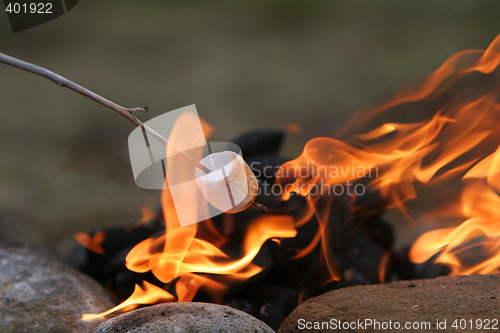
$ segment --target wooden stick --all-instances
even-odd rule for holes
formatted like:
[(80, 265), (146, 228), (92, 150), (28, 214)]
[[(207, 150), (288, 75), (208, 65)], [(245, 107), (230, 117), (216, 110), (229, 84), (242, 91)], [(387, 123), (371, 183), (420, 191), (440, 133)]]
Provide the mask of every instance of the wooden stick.
[(135, 125), (141, 127), (144, 131), (163, 144), (166, 145), (168, 144), (179, 153), (181, 153), (191, 160), (195, 165), (203, 171), (207, 172), (207, 168), (193, 158), (179, 147), (172, 142), (170, 142), (160, 134), (142, 122), (133, 115), (134, 112), (147, 112), (148, 108), (146, 107), (126, 108), (111, 101), (58, 74), (46, 69), (28, 62), (0, 53), (0, 62), (4, 63), (23, 70), (39, 75), (52, 81), (62, 87), (66, 87), (118, 113), (127, 119)]
[[(56, 73), (42, 67), (36, 65), (13, 57), (0, 52), (0, 62), (41, 76), (54, 82), (59, 86), (68, 88), (116, 112), (124, 117), (137, 126), (141, 127), (144, 131), (163, 144), (168, 145), (178, 152), (186, 156), (198, 168), (208, 174), (211, 170), (206, 167), (192, 157), (179, 147), (145, 124), (135, 117), (133, 113), (138, 112), (148, 112), (148, 107), (126, 108), (111, 101), (76, 83)], [(257, 209), (265, 212), (268, 209), (261, 204), (253, 203), (252, 206)]]

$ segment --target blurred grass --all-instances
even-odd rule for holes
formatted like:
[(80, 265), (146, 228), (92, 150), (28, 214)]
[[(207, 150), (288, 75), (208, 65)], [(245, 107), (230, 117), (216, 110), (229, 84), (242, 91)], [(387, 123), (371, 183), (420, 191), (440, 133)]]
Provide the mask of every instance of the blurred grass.
[[(216, 127), (214, 139), (227, 140), (249, 129), (266, 127), (285, 128), (287, 123), (298, 123), (303, 128), (300, 135), (289, 135), (284, 151), (291, 156), (297, 155), (308, 138), (333, 134), (358, 108), (380, 102), (392, 93), (429, 73), (453, 53), (463, 49), (485, 48), (500, 31), (500, 2), (496, 0), (458, 1), (303, 1), (291, 0), (162, 2), (158, 1), (107, 1), (85, 0), (65, 16), (38, 27), (12, 35), (5, 12), (0, 13), (0, 51), (49, 68), (125, 106), (150, 106), (149, 114), (140, 116), (144, 120), (176, 108), (195, 103), (201, 116)], [(98, 226), (117, 224), (140, 217), (139, 208), (151, 194), (158, 197), (159, 193), (140, 189), (134, 184), (128, 158), (127, 137), (133, 127), (114, 113), (68, 90), (59, 88), (48, 81), (0, 64), (0, 240), (40, 242), (47, 244), (66, 254), (73, 244), (71, 234)]]

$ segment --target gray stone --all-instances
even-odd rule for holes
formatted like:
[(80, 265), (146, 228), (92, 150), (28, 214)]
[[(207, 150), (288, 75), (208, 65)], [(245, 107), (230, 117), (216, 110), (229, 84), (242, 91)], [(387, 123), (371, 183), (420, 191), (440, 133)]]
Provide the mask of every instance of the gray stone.
[(114, 304), (101, 286), (90, 278), (74, 270), (59, 259), (50, 251), (40, 246), (28, 245), (10, 245), (0, 244), (0, 332), (4, 333), (13, 332), (49, 332), (53, 333), (62, 332), (91, 332), (100, 322), (83, 322), (80, 316), (84, 313), (98, 313), (111, 308)]
[(241, 333), (246, 332), (274, 332), (269, 326), (252, 316), (246, 313), (227, 306), (206, 303), (188, 302), (174, 303), (165, 303), (143, 308), (120, 315), (105, 322), (98, 326), (93, 332), (95, 333), (171, 333), (221, 332)]
[[(331, 331), (368, 332), (394, 331), (429, 332), (476, 332), (481, 331), (476, 324), (476, 320), (483, 320), (479, 324), (485, 325), (489, 318), (489, 331), (497, 331), (500, 326), (499, 320), (500, 306), (500, 275), (441, 277), (424, 280), (401, 281), (378, 285), (356, 286), (335, 290), (308, 300), (295, 309), (285, 320), (277, 331), (281, 333), (296, 332), (304, 332), (299, 329), (307, 324), (314, 328), (315, 323), (328, 322), (322, 330), (304, 330), (308, 332)], [(391, 320), (394, 326), (396, 321), (403, 325), (407, 323), (430, 323), (430, 329), (400, 329), (396, 327), (376, 330), (374, 326), (359, 328), (353, 325), (352, 329), (337, 329), (329, 325), (332, 319), (344, 322), (355, 322), (359, 319), (363, 322), (367, 319), (377, 320), (380, 324)], [(456, 329), (452, 327), (455, 320), (462, 320), (463, 327)], [(490, 319), (496, 319), (496, 329)], [(446, 330), (442, 326), (446, 319)], [(436, 327), (439, 320), (440, 327)]]

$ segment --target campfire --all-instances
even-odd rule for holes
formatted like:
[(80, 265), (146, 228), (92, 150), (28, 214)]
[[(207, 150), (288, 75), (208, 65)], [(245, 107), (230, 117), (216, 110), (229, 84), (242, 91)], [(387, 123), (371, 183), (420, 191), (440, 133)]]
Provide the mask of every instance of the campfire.
[[(223, 214), (186, 227), (180, 225), (171, 194), (167, 187), (161, 192), (161, 209), (146, 208), (140, 221), (121, 227), (107, 228), (74, 236), (85, 248), (78, 249), (73, 258), (73, 266), (93, 277), (106, 287), (122, 303), (102, 313), (82, 315), (84, 320), (106, 319), (142, 306), (166, 302), (182, 302), (199, 301), (230, 305), (250, 313), (275, 327), (300, 303), (310, 297), (347, 286), (444, 275), (490, 274), (500, 272), (500, 147), (500, 114), (498, 74), (500, 59), (500, 36), (485, 50), (466, 50), (454, 54), (418, 86), (400, 92), (381, 105), (356, 115), (339, 134), (310, 140), (299, 157), (291, 160), (278, 154), (284, 133), (271, 130), (253, 131), (233, 140), (241, 149), (245, 160), (260, 184), (256, 200), (267, 208), (267, 212), (249, 208), (235, 214)], [(395, 230), (407, 230), (425, 230), (412, 244), (401, 245)], [(186, 122), (178, 121), (168, 139), (174, 141), (186, 131)], [(190, 210), (188, 193), (185, 209)], [(167, 172), (184, 172), (172, 169)]]

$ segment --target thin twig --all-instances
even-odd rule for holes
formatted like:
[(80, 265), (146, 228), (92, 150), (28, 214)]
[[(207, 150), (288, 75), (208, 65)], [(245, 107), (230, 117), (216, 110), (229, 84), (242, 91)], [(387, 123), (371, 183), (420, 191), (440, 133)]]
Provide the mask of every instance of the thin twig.
[[(132, 114), (136, 112), (148, 112), (148, 107), (126, 108), (113, 102), (66, 78), (56, 73), (42, 67), (33, 64), (10, 56), (0, 52), (0, 61), (8, 65), (36, 74), (48, 79), (60, 86), (68, 88), (118, 113), (127, 119), (135, 125), (142, 128), (147, 133), (160, 142), (165, 145), (169, 145), (173, 149), (187, 157), (199, 169), (207, 173), (211, 171), (179, 147), (145, 124)], [(267, 208), (260, 204), (254, 202), (252, 206), (261, 211), (267, 212)]]
[(115, 103), (81, 86), (51, 71), (36, 65), (24, 61), (7, 55), (0, 52), (0, 61), (7, 64), (44, 77), (52, 81), (62, 87), (66, 87), (99, 103), (111, 109), (120, 114), (137, 126), (141, 126), (141, 122), (130, 114), (134, 112), (146, 112), (148, 108), (143, 108), (139, 107), (135, 108), (126, 108)]
[(260, 203), (254, 202), (252, 203), (252, 207), (260, 211), (265, 213), (269, 213), (270, 212), (269, 208)]
[(68, 88), (118, 113), (127, 119), (135, 125), (140, 127), (146, 131), (147, 133), (160, 142), (165, 145), (168, 143), (171, 148), (184, 155), (203, 171), (207, 172), (207, 168), (197, 161), (183, 150), (172, 142), (170, 142), (164, 137), (153, 129), (146, 125), (133, 115), (134, 112), (147, 112), (147, 107), (126, 108), (111, 101), (77, 84), (58, 74), (46, 69), (28, 62), (0, 53), (0, 62), (4, 63), (41, 76), (50, 80), (62, 87)]

